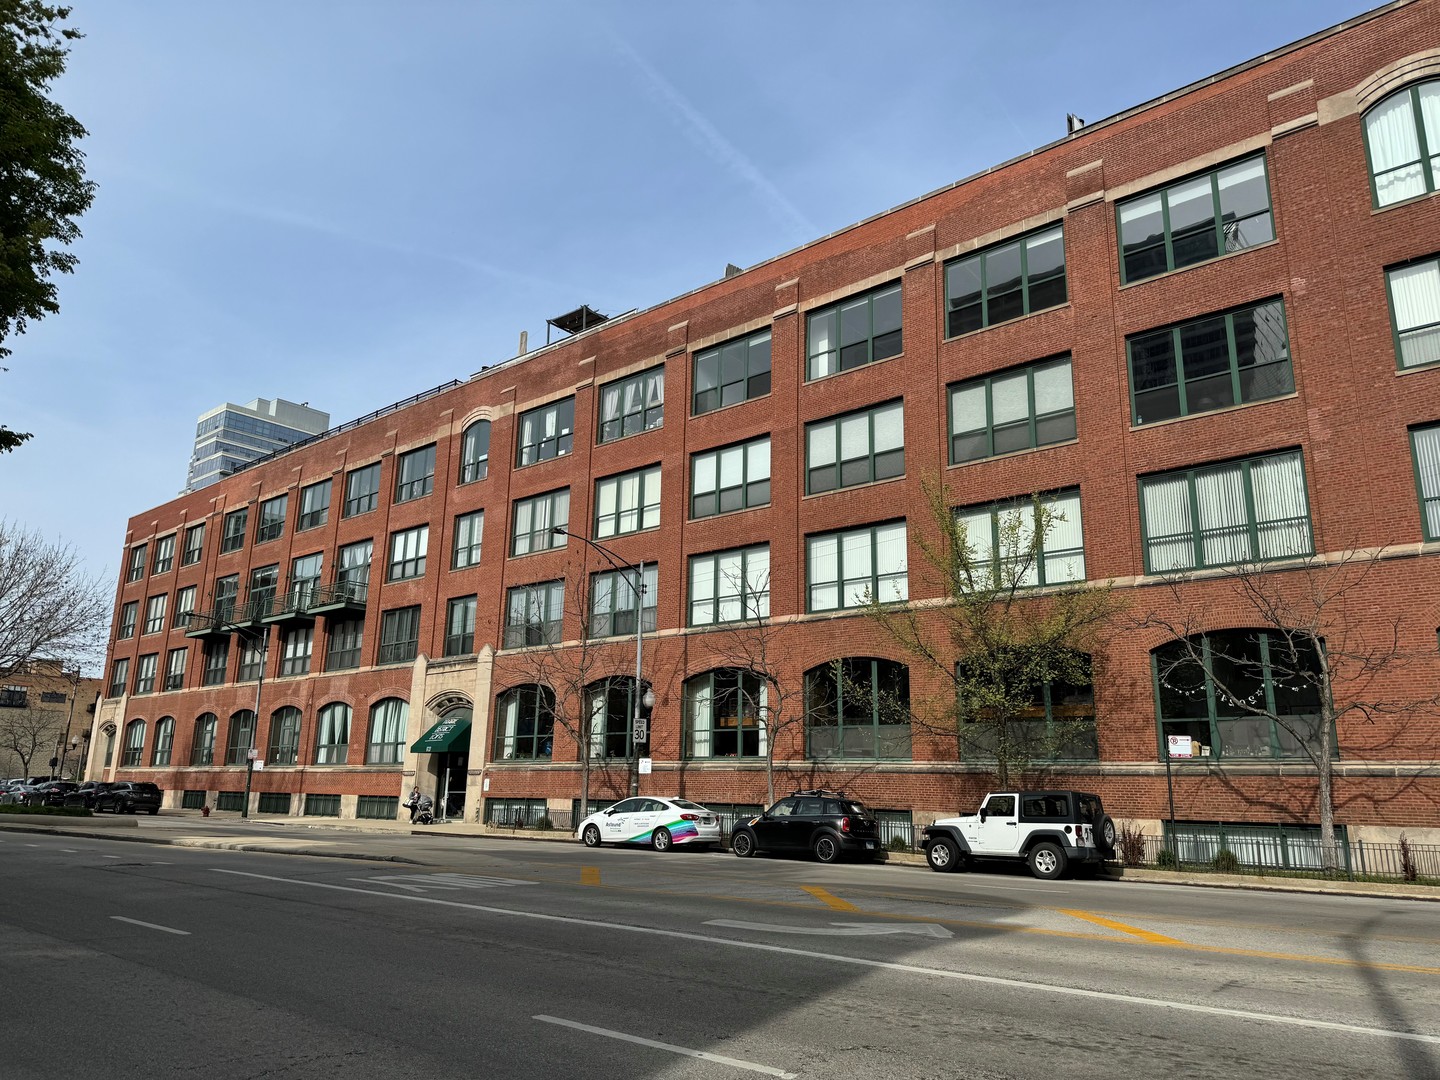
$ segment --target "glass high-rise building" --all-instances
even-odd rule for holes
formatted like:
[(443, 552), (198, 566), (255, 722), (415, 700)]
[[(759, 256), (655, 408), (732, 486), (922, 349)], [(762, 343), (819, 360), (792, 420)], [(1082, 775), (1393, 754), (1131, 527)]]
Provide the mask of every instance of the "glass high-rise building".
[(196, 436), (185, 491), (190, 492), (214, 483), (248, 463), (325, 431), (329, 426), (329, 414), (287, 400), (258, 398), (242, 405), (227, 402), (201, 415), (197, 422)]

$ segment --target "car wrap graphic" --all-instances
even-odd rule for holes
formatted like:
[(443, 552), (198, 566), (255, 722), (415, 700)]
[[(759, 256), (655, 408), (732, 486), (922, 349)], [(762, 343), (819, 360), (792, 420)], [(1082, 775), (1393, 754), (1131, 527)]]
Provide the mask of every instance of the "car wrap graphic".
[(681, 818), (676, 818), (625, 838), (622, 842), (629, 843), (649, 843), (656, 828), (664, 827), (670, 832), (673, 842), (682, 843), (695, 839), (698, 835), (698, 830), (695, 822), (685, 820)]

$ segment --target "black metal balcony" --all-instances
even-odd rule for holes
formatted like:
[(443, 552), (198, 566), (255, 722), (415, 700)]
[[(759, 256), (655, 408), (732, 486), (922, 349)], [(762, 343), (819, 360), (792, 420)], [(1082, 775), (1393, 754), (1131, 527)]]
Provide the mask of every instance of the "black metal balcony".
[(186, 637), (200, 638), (224, 636), (230, 633), (230, 626), (234, 620), (235, 606), (233, 601), (221, 603), (211, 610), (190, 612), (188, 616)]
[(287, 592), (274, 597), (268, 610), (261, 615), (261, 621), (267, 625), (285, 625), (309, 623), (314, 621), (314, 615), (309, 609), (315, 595), (318, 590), (318, 586), (307, 584), (293, 587)]
[(252, 596), (243, 604), (235, 606), (230, 622), (227, 628), (232, 631), (239, 628), (252, 628), (259, 627), (266, 616), (270, 614), (276, 601), (275, 594), (263, 593), (258, 596)]
[(318, 586), (310, 591), (306, 609), (310, 615), (320, 615), (329, 618), (346, 618), (364, 614), (368, 596), (368, 582), (345, 580)]

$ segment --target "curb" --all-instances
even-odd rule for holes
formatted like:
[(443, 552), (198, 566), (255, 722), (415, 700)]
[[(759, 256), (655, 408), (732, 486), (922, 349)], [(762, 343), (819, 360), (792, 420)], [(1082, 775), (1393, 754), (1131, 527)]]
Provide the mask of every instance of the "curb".
[(373, 854), (360, 852), (329, 852), (310, 849), (273, 847), (263, 842), (253, 842), (131, 835), (117, 835), (112, 833), (79, 831), (57, 826), (26, 827), (6, 824), (5, 831), (123, 841), (154, 845), (286, 855), (417, 865), (428, 865), (420, 861), (402, 856)]

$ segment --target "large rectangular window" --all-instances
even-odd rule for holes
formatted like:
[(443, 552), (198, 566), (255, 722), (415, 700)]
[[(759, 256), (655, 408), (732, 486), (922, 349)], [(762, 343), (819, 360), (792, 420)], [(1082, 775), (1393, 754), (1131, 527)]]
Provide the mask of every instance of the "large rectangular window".
[(945, 268), (947, 335), (952, 337), (1064, 303), (1067, 297), (1063, 228), (1058, 225), (1026, 237), (1019, 238), (949, 262)]
[(286, 676), (304, 675), (310, 673), (315, 628), (311, 625), (293, 627), (284, 634), (279, 675)]
[(302, 488), (300, 494), (300, 505), (297, 530), (304, 530), (322, 526), (327, 523), (331, 497), (331, 480), (327, 479)]
[(322, 578), (323, 553), (312, 553), (292, 560), (288, 598), (288, 606), (295, 610), (303, 610), (320, 586)]
[(205, 524), (201, 523), (187, 528), (185, 532), (185, 542), (181, 562), (182, 566), (188, 566), (199, 562), (203, 556), (203, 551), (205, 531)]
[(691, 518), (696, 519), (768, 504), (770, 500), (770, 437), (766, 436), (746, 443), (692, 456)]
[(258, 681), (265, 669), (268, 650), (268, 635), (263, 638), (248, 637), (241, 642), (237, 677), (239, 682)]
[(175, 533), (156, 540), (155, 552), (152, 567), (152, 573), (159, 574), (170, 571), (173, 567), (176, 542)]
[(516, 465), (520, 467), (569, 454), (573, 447), (574, 410), (575, 401), (574, 396), (523, 413), (520, 418)]
[(397, 459), (396, 481), (394, 503), (401, 503), (429, 495), (433, 488), (435, 468), (436, 446), (432, 444), (399, 455)]
[(381, 473), (381, 464), (377, 462), (351, 471), (346, 475), (346, 498), (343, 517), (347, 518), (375, 510), (378, 505), (378, 496)]
[(903, 402), (897, 401), (874, 408), (806, 425), (806, 494), (814, 494), (903, 475), (905, 470)]
[(956, 464), (1075, 439), (1076, 425), (1071, 360), (1068, 356), (953, 385), (949, 390), (950, 462)]
[(329, 627), (325, 668), (327, 672), (359, 668), (363, 641), (363, 620), (355, 619), (331, 623)]
[(1116, 204), (1121, 253), (1122, 283), (1135, 282), (1275, 239), (1264, 155), (1259, 155)]
[(428, 548), (428, 525), (393, 533), (391, 539), (387, 581), (398, 581), (425, 576)]
[(862, 607), (872, 598), (884, 603), (908, 599), (906, 522), (900, 521), (881, 525), (807, 537), (808, 610), (812, 612)]
[(228, 664), (229, 642), (227, 638), (213, 638), (205, 643), (203, 662), (201, 686), (219, 686), (225, 682)]
[(119, 615), (117, 630), (117, 639), (128, 639), (135, 635), (138, 617), (138, 601), (130, 601), (123, 604)]
[(163, 632), (166, 628), (165, 623), (166, 610), (168, 597), (165, 593), (147, 598), (143, 634), (154, 634)]
[(146, 564), (148, 545), (140, 544), (132, 548), (130, 554), (130, 561), (127, 572), (126, 579), (127, 583), (139, 580), (144, 577)]
[(261, 501), (256, 529), (256, 543), (278, 539), (283, 533), (288, 504), (288, 494)]
[(358, 585), (368, 584), (370, 577), (370, 569), (373, 553), (373, 541), (368, 539), (340, 547), (336, 582)]
[(128, 658), (120, 658), (113, 661), (111, 678), (107, 697), (117, 698), (125, 694), (129, 676), (130, 663)]
[(248, 508), (242, 508), (226, 514), (223, 520), (222, 536), (220, 544), (220, 550), (222, 554), (243, 549), (248, 518)]
[[(1440, 259), (1432, 258), (1387, 271), (1387, 285), (1391, 306), (1398, 366), (1403, 369), (1440, 362)], [(1440, 125), (1440, 95), (1436, 96), (1437, 125)]]
[(636, 571), (606, 571), (592, 575), (590, 598), (590, 635), (596, 638), (636, 634), (637, 609), (641, 614), (645, 632), (653, 632), (656, 628), (658, 581), (658, 566), (650, 562), (644, 568), (638, 603), (635, 591)]
[(767, 395), (771, 388), (771, 331), (766, 330), (695, 354), (693, 364), (692, 399), (692, 414), (697, 416), (724, 407)]
[(1294, 390), (1283, 304), (1278, 298), (1127, 337), (1134, 423), (1140, 425), (1288, 394)]
[(1412, 429), (1410, 432), (1424, 539), (1428, 541), (1440, 540), (1440, 424)]
[(478, 565), (481, 560), (484, 517), (483, 510), (472, 513), (460, 515), (455, 518), (452, 569), (458, 569)]
[(476, 595), (450, 599), (447, 606), (446, 635), (444, 645), (444, 656), (466, 655), (475, 652)]
[(901, 286), (897, 283), (810, 313), (807, 319), (807, 355), (806, 378), (812, 380), (898, 355), (902, 352), (902, 323)]
[(167, 656), (166, 670), (163, 689), (167, 691), (179, 690), (183, 688), (185, 670), (188, 653), (188, 648), (179, 648), (170, 650)]
[(691, 557), (689, 568), (689, 626), (703, 626), (767, 618), (769, 614), (770, 584), (770, 559), (768, 546), (763, 544)]
[(177, 628), (184, 628), (189, 626), (189, 617), (195, 610), (197, 598), (198, 586), (190, 585), (177, 590), (172, 627)]
[[(1078, 488), (1034, 498), (1004, 502), (957, 511), (957, 521), (963, 524), (977, 589), (1054, 585), (1085, 580), (1082, 519)], [(1035, 536), (1043, 514), (1045, 529), (1038, 547)]]
[(134, 686), (134, 694), (149, 694), (154, 692), (158, 665), (158, 654), (148, 654), (138, 657)]
[(417, 605), (383, 612), (381, 626), (381, 636), (377, 664), (405, 663), (414, 660), (418, 652), (419, 628), (421, 607)]
[(1302, 457), (1299, 450), (1141, 478), (1139, 485), (1146, 573), (1155, 573), (1309, 555), (1313, 547)]
[(216, 579), (213, 591), (213, 613), (218, 622), (226, 622), (234, 619), (239, 590), (239, 574), (229, 574)]
[(563, 616), (564, 580), (515, 587), (508, 590), (504, 642), (506, 648), (558, 643), (561, 637)]
[(274, 606), (274, 600), (278, 590), (280, 577), (278, 563), (253, 569), (250, 575), (247, 594), (248, 617), (253, 618), (260, 618), (270, 614)]
[(600, 392), (601, 416), (599, 442), (604, 443), (662, 426), (664, 398), (664, 367), (659, 367), (602, 386)]
[(512, 555), (519, 556), (563, 546), (567, 539), (565, 535), (553, 532), (555, 528), (568, 528), (569, 492), (568, 488), (517, 501), (514, 506), (512, 529)]
[(660, 523), (661, 469), (659, 465), (600, 480), (596, 483), (595, 537), (601, 539), (658, 527)]

